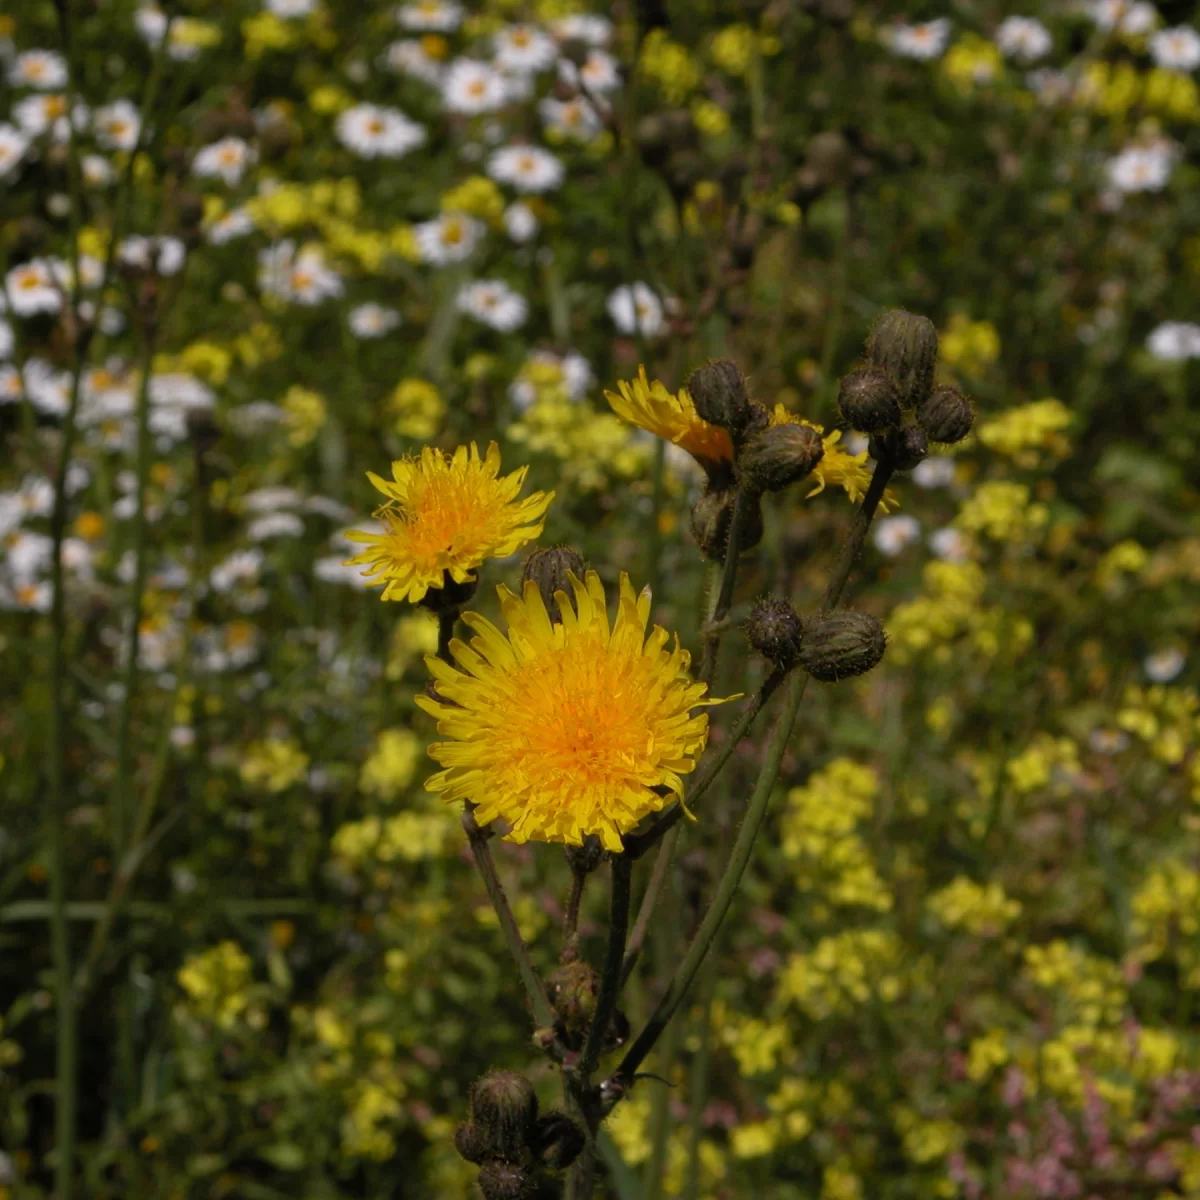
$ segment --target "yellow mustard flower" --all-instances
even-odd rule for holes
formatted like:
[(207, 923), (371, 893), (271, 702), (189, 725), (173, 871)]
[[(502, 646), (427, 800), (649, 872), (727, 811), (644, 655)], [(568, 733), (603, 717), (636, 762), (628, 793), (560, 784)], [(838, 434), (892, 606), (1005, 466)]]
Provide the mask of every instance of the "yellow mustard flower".
[(388, 405), (395, 418), (394, 430), (399, 436), (417, 439), (428, 439), (436, 434), (446, 410), (445, 403), (435, 385), (425, 380), (413, 377), (402, 379), (396, 386), (389, 398)]
[(624, 833), (683, 794), (682, 777), (693, 770), (708, 741), (708, 718), (692, 710), (715, 701), (704, 699), (707, 687), (689, 678), (689, 654), (676, 643), (668, 650), (669, 633), (658, 626), (646, 637), (651, 604), (648, 588), (638, 596), (622, 573), (616, 621), (610, 626), (604, 589), (597, 574), (588, 571), (584, 582), (571, 577), (573, 598), (557, 593), (562, 622), (552, 625), (538, 587), (528, 581), (520, 598), (502, 586), (498, 591), (508, 636), (479, 614), (465, 613), (464, 620), (476, 634), (469, 646), (455, 639), (449, 647), (460, 668), (433, 657), (426, 658), (442, 701), (417, 696), (418, 705), (438, 719), (438, 732), (451, 740), (430, 746), (430, 755), (446, 769), (429, 778), (426, 787), (448, 801), (465, 800), (476, 805), (480, 825), (502, 818), (510, 824), (509, 840), (581, 844), (585, 835), (596, 834), (606, 849), (620, 852)]
[(500, 477), (500, 452), (493, 442), (482, 459), (474, 442), (468, 447), (459, 447), (452, 456), (426, 446), (419, 457), (393, 462), (391, 482), (369, 472), (368, 479), (388, 500), (374, 515), (384, 524), (383, 532), (351, 531), (346, 537), (370, 547), (346, 564), (366, 566), (369, 586), (383, 586), (382, 599), (421, 601), (431, 589), (443, 588), (447, 575), (458, 584), (474, 580), (474, 571), (489, 557), (506, 557), (542, 533), (545, 513), (555, 494), (539, 492), (517, 501), (528, 468)]

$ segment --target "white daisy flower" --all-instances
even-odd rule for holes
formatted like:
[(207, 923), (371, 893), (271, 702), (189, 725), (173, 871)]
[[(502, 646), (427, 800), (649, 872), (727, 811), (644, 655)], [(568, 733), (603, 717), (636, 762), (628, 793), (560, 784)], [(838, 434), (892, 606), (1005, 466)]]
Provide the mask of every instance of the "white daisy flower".
[(547, 134), (583, 142), (592, 140), (604, 127), (603, 122), (595, 107), (581, 96), (568, 101), (561, 101), (551, 97), (545, 97), (538, 103), (538, 111)]
[(466, 57), (455, 60), (449, 64), (442, 81), (442, 94), (445, 107), (448, 112), (466, 115), (475, 115), (496, 111), (504, 106), (508, 99), (508, 93), (504, 77), (487, 63)]
[(1155, 683), (1164, 684), (1172, 681), (1181, 673), (1186, 663), (1186, 656), (1179, 648), (1169, 648), (1148, 655), (1143, 662), (1143, 668), (1148, 678)]
[(422, 260), (437, 265), (462, 261), (469, 257), (483, 236), (484, 228), (482, 223), (464, 214), (451, 212), (442, 214), (432, 220), (414, 225), (414, 234)]
[(217, 593), (226, 593), (240, 585), (252, 585), (257, 583), (264, 561), (263, 552), (256, 548), (235, 551), (211, 570), (209, 581), (211, 586)]
[(52, 588), (49, 581), (24, 581), (15, 583), (12, 587), (0, 585), (0, 608), (11, 610), (45, 613), (50, 610), (52, 599)]
[(304, 525), (302, 519), (294, 514), (285, 512), (275, 512), (259, 518), (249, 524), (245, 531), (250, 540), (260, 542), (279, 537), (298, 537), (304, 534)]
[(308, 306), (313, 306), (342, 294), (343, 284), (340, 276), (325, 264), (320, 249), (314, 246), (304, 247), (297, 255), (293, 241), (286, 239), (259, 253), (259, 287), (264, 294)]
[[(54, 142), (61, 143), (68, 141), (70, 134), (67, 117), (68, 111), (68, 98), (60, 93), (27, 96), (12, 107), (12, 115), (23, 134), (32, 139), (47, 136)], [(77, 102), (71, 112), (75, 130), (80, 133), (85, 129), (89, 118), (89, 109), (81, 102)]]
[(897, 55), (923, 60), (938, 58), (945, 50), (950, 34), (950, 21), (945, 18), (938, 18), (927, 22), (913, 25), (897, 23), (884, 31), (881, 37), (885, 44)]
[(335, 134), (343, 145), (365, 158), (400, 158), (425, 141), (426, 135), (424, 128), (411, 120), (398, 110), (364, 103), (350, 108), (339, 114), (335, 124)]
[(286, 19), (306, 17), (315, 11), (317, 6), (317, 0), (265, 0), (265, 8), (274, 15)]
[(932, 533), (929, 539), (930, 549), (937, 558), (953, 563), (963, 563), (970, 560), (971, 542), (969, 537), (960, 530), (952, 526), (946, 526)]
[(403, 5), (397, 10), (396, 17), (401, 26), (408, 29), (426, 32), (452, 32), (461, 24), (464, 13), (462, 4), (446, 0), (416, 0), (416, 2)]
[(996, 32), (996, 44), (1004, 55), (1025, 64), (1032, 63), (1045, 56), (1052, 49), (1052, 37), (1046, 27), (1033, 17), (1010, 16), (1001, 23)]
[(14, 333), (10, 324), (0, 317), (0, 360), (7, 360), (11, 358), (15, 345)]
[(26, 394), (33, 407), (44, 414), (55, 417), (63, 416), (68, 412), (71, 383), (70, 372), (57, 370), (53, 365), (42, 359), (28, 359), (24, 365), (24, 382)]
[(551, 27), (555, 36), (561, 42), (578, 41), (595, 46), (606, 46), (612, 38), (613, 27), (611, 21), (602, 16), (589, 14), (575, 14), (555, 20)]
[(283, 485), (276, 485), (256, 489), (248, 493), (242, 498), (241, 507), (243, 511), (253, 513), (268, 513), (300, 505), (303, 499), (297, 490)]
[(14, 126), (6, 122), (0, 122), (0, 180), (15, 173), (29, 146), (29, 138)]
[(61, 288), (57, 285), (52, 265), (45, 259), (35, 258), (9, 270), (5, 278), (5, 293), (12, 312), (18, 316), (28, 316), (40, 313), (56, 313), (61, 309), (63, 297)]
[(159, 9), (152, 5), (146, 5), (137, 10), (134, 17), (135, 28), (138, 34), (150, 47), (155, 48), (160, 44), (166, 32), (168, 23), (166, 15)]
[(590, 95), (603, 96), (621, 87), (622, 79), (617, 60), (605, 51), (591, 48), (581, 66), (567, 59), (559, 60), (558, 71), (560, 80), (573, 88), (585, 88)]
[(252, 232), (255, 228), (253, 219), (245, 208), (239, 207), (226, 212), (214, 220), (207, 228), (205, 237), (211, 245), (222, 245)]
[(94, 128), (97, 141), (103, 149), (129, 151), (135, 149), (140, 131), (140, 115), (136, 106), (127, 99), (119, 99), (111, 104), (95, 109)]
[(1148, 336), (1146, 344), (1151, 356), (1163, 361), (1178, 361), (1200, 357), (1200, 325), (1190, 322), (1168, 321), (1158, 325)]
[(532, 239), (536, 234), (540, 226), (538, 219), (528, 205), (517, 201), (506, 209), (503, 218), (505, 229), (509, 237), (517, 243), (524, 243)]
[(1192, 27), (1180, 26), (1160, 31), (1152, 35), (1149, 41), (1149, 48), (1152, 56), (1158, 66), (1168, 69), (1190, 72), (1200, 66), (1200, 35)]
[[(0, 405), (12, 404), (21, 400), (24, 395), (24, 390), (20, 372), (12, 365), (8, 363), (0, 364)], [(0, 527), (0, 537), (4, 532)]]
[(528, 304), (525, 297), (515, 291), (502, 281), (480, 281), (463, 286), (457, 297), (457, 306), (459, 310), (493, 329), (506, 332), (514, 330), (524, 323), (528, 314)]
[(872, 531), (872, 542), (886, 557), (896, 557), (905, 549), (920, 539), (920, 522), (910, 515), (904, 514), (895, 516), (879, 518), (875, 521)]
[(509, 146), (495, 152), (488, 161), (487, 172), (494, 180), (513, 186), (517, 191), (525, 193), (544, 193), (558, 187), (562, 183), (565, 173), (562, 162), (547, 150), (531, 146)]
[(1129, 736), (1123, 730), (1098, 728), (1089, 733), (1089, 746), (1096, 753), (1110, 755), (1119, 753), (1129, 746)]
[(445, 69), (442, 63), (428, 54), (422, 42), (416, 39), (405, 39), (392, 43), (387, 49), (384, 56), (384, 62), (390, 70), (419, 80), (430, 85), (437, 86), (441, 84)]
[(365, 339), (379, 338), (394, 330), (401, 322), (400, 314), (394, 309), (385, 307), (375, 303), (366, 303), (356, 307), (349, 312), (347, 319), (350, 329), (357, 337)]
[(315, 577), (323, 582), (344, 585), (359, 590), (365, 590), (369, 586), (359, 567), (347, 566), (344, 554), (337, 554), (320, 557), (314, 561), (313, 568)]
[(118, 261), (128, 266), (155, 273), (165, 277), (175, 275), (182, 269), (186, 255), (185, 246), (180, 239), (170, 236), (149, 237), (132, 235), (122, 241), (117, 252)]
[(925, 458), (909, 474), (916, 485), (925, 489), (933, 489), (946, 486), (953, 482), (956, 466), (954, 458), (943, 455), (937, 455)]
[(1146, 146), (1129, 146), (1105, 164), (1108, 181), (1112, 188), (1121, 193), (1162, 190), (1169, 180), (1175, 157), (1174, 150), (1168, 142), (1159, 142)]
[(1158, 14), (1153, 5), (1142, 0), (1095, 0), (1091, 7), (1091, 15), (1099, 27), (1106, 30), (1116, 30), (1129, 35), (1136, 35), (1148, 32), (1157, 23)]
[(494, 37), (495, 63), (502, 70), (528, 74), (542, 71), (553, 65), (558, 55), (557, 46), (550, 36), (533, 26), (526, 24), (516, 24), (502, 29)]
[(80, 165), (82, 178), (85, 185), (98, 188), (108, 186), (115, 180), (116, 174), (111, 162), (102, 155), (94, 154), (89, 154), (82, 157)]
[(228, 186), (236, 186), (241, 180), (246, 170), (254, 163), (256, 156), (254, 148), (241, 138), (226, 137), (199, 150), (194, 157), (192, 164), (192, 173), (205, 178), (220, 177)]
[(34, 49), (20, 54), (9, 67), (7, 74), (9, 86), (33, 88), (40, 90), (53, 90), (65, 87), (68, 81), (68, 73), (66, 61), (62, 55), (53, 51)]
[(646, 283), (639, 281), (631, 285), (623, 285), (614, 290), (609, 296), (606, 302), (608, 313), (620, 333), (630, 335), (639, 332), (644, 336), (653, 337), (662, 332), (664, 325), (664, 307), (658, 296)]

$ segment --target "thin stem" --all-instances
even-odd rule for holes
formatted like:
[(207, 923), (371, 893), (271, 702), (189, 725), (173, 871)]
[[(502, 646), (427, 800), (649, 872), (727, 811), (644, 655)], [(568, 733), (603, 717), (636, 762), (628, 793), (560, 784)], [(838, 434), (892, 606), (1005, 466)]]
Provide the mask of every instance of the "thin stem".
[(845, 547), (832, 575), (822, 603), (822, 611), (829, 611), (837, 606), (854, 565), (863, 548), (869, 528), (887, 485), (894, 472), (893, 466), (887, 460), (877, 464), (864, 499), (857, 514)]
[(601, 1053), (609, 1030), (623, 979), (622, 974), (631, 903), (632, 860), (622, 854), (614, 857), (612, 863), (609, 938), (594, 1016), (588, 1033), (578, 1070), (581, 1078), (587, 1080)]
[(628, 943), (621, 973), (621, 983), (623, 987), (635, 967), (647, 934), (651, 917), (660, 897), (668, 875), (669, 866), (680, 834), (680, 826), (676, 824), (666, 832), (659, 847)]
[(718, 589), (706, 625), (710, 631), (705, 635), (700, 680), (710, 686), (714, 677), (721, 640), (724, 630), (719, 624), (728, 613), (731, 606), (735, 587), (742, 536), (742, 530), (747, 514), (758, 499), (743, 487), (736, 493)]
[(712, 1011), (717, 979), (716, 956), (708, 961), (700, 986), (702, 994), (700, 1005), (702, 1025), (699, 1034), (699, 1045), (694, 1057), (688, 1088), (689, 1118), (689, 1155), (684, 1187), (683, 1200), (698, 1200), (700, 1188), (701, 1146), (704, 1125), (703, 1118), (710, 1074), (712, 1042)]
[(449, 646), (454, 634), (454, 629), (461, 611), (457, 608), (438, 610), (438, 641), (437, 656), (449, 663), (453, 661), (451, 657)]
[(517, 926), (502, 886), (488, 845), (487, 836), (476, 823), (472, 812), (468, 809), (463, 818), (463, 825), (468, 837), (471, 851), (497, 915), (504, 936), (522, 979), (538, 1029), (553, 1026), (554, 1014), (529, 956), (528, 950)]
[(568, 899), (564, 921), (564, 956), (576, 934), (582, 898), (588, 875), (588, 872), (572, 869), (572, 886)]

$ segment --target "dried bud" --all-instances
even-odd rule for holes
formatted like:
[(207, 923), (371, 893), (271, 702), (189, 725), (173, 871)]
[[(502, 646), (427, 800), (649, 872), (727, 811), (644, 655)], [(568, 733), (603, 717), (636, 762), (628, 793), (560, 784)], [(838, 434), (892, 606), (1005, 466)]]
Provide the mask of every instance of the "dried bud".
[(595, 1010), (599, 981), (597, 973), (585, 960), (578, 959), (561, 964), (547, 979), (549, 998), (562, 1024), (565, 1043), (570, 1046), (581, 1044), (589, 1029)]
[(970, 401), (952, 386), (942, 386), (935, 389), (932, 394), (918, 409), (917, 419), (926, 432), (930, 441), (941, 443), (956, 443), (963, 440), (970, 433), (974, 420), (974, 412)]
[(473, 1120), (488, 1153), (503, 1157), (517, 1157), (526, 1147), (532, 1134), (538, 1113), (538, 1101), (531, 1083), (517, 1072), (494, 1069), (473, 1084), (470, 1091), (470, 1103)]
[(580, 581), (584, 577), (586, 562), (578, 552), (566, 546), (534, 550), (525, 563), (522, 578), (526, 581), (532, 581), (537, 585), (552, 623), (558, 623), (562, 617), (554, 594), (560, 590), (572, 595), (567, 573), (574, 574)]
[(810, 618), (805, 624), (805, 630), (798, 657), (799, 664), (813, 677), (822, 682), (833, 682), (864, 673), (878, 664), (884, 653), (886, 641), (881, 624), (874, 615), (852, 611), (833, 611)]
[(482, 1166), (477, 1179), (478, 1184), (485, 1200), (526, 1200), (534, 1194), (534, 1182), (529, 1171), (517, 1164), (498, 1160), (490, 1160)]
[(764, 597), (754, 604), (744, 626), (747, 637), (752, 647), (775, 665), (785, 670), (794, 666), (798, 660), (803, 632), (803, 622), (790, 603), (783, 599)]
[(927, 457), (929, 445), (928, 435), (922, 427), (914, 424), (870, 438), (869, 453), (880, 463), (887, 462), (895, 471), (904, 471), (912, 469)]
[(871, 434), (880, 433), (899, 425), (902, 419), (898, 393), (889, 376), (879, 369), (871, 368), (852, 372), (841, 379), (838, 402), (843, 418), (850, 427)]
[(929, 319), (901, 310), (892, 310), (882, 315), (875, 324), (867, 343), (867, 352), (872, 365), (886, 372), (897, 387), (901, 406), (908, 410), (921, 403), (931, 392), (938, 349), (937, 329)]
[[(729, 531), (736, 495), (733, 489), (706, 491), (692, 508), (691, 517), (692, 532), (702, 552), (713, 562), (723, 562), (728, 543)], [(764, 530), (761, 503), (743, 504), (743, 524), (739, 539), (739, 546), (742, 551), (751, 549), (760, 543)]]
[(564, 849), (566, 859), (572, 871), (577, 874), (589, 874), (599, 866), (604, 856), (604, 849), (598, 837), (586, 834), (581, 845), (565, 844)]
[(489, 1147), (478, 1127), (474, 1123), (468, 1122), (459, 1125), (456, 1129), (454, 1137), (455, 1148), (459, 1155), (468, 1162), (475, 1164), (482, 1163), (489, 1153)]
[(571, 1165), (584, 1147), (585, 1137), (582, 1131), (569, 1117), (562, 1113), (554, 1112), (541, 1117), (536, 1127), (531, 1147), (544, 1166), (552, 1170), (562, 1170)]
[(824, 445), (820, 434), (811, 426), (796, 424), (784, 424), (771, 427), (756, 435), (746, 443), (737, 459), (738, 470), (744, 483), (758, 492), (780, 491), (808, 475), (817, 466), (824, 454)]
[(751, 419), (752, 411), (743, 376), (736, 364), (729, 360), (718, 360), (707, 364), (692, 372), (687, 381), (686, 388), (692, 399), (698, 414), (703, 420), (729, 430), (736, 440)]

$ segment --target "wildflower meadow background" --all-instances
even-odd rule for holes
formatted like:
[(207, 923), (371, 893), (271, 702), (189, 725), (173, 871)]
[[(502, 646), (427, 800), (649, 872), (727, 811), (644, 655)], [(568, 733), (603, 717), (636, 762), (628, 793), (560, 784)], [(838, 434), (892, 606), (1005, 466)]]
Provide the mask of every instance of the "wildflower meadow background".
[[(435, 723), (423, 708), (439, 620), (422, 606), (382, 601), (356, 564), (393, 460), (495, 442), (505, 474), (527, 467), (524, 495), (553, 492), (539, 544), (574, 546), (615, 599), (621, 571), (652, 592), (653, 618), (698, 655), (707, 567), (692, 528), (705, 477), (685, 448), (627, 419), (657, 380), (671, 395), (708, 360), (733, 359), (761, 405), (823, 427), (827, 472), (766, 500), (762, 542), (743, 559), (732, 617), (767, 592), (816, 606), (870, 473), (866, 439), (845, 425), (836, 399), (879, 314), (902, 307), (939, 329), (939, 379), (973, 398), (974, 432), (896, 477), (847, 592), (889, 635), (882, 665), (860, 679), (809, 688), (750, 867), (694, 990), (601, 1132), (598, 1194), (618, 1200), (873, 1200), (1200, 1197), (1200, 403), (1200, 15), (1194, 2), (852, 3), (848, 0), (413, 0), (182, 0), (159, 8), (120, 0), (14, 0), (0, 19), (0, 1199), (451, 1200), (481, 1194), (454, 1141), (472, 1082), (493, 1066), (527, 1073), (549, 1109), (557, 1089), (462, 828), (462, 807), (425, 790)], [(745, 740), (684, 831), (623, 1010), (634, 1030), (646, 1019), (706, 908), (762, 759), (762, 732)], [(538, 971), (555, 970), (571, 877), (561, 846), (492, 840), (497, 868)], [(764, 675), (734, 629), (713, 694), (751, 692)], [(530, 546), (482, 567), (474, 608), (498, 621), (495, 584), (515, 586)], [(597, 885), (578, 916), (582, 953), (600, 961), (607, 900)], [(709, 709), (712, 747), (728, 742), (729, 709)]]

